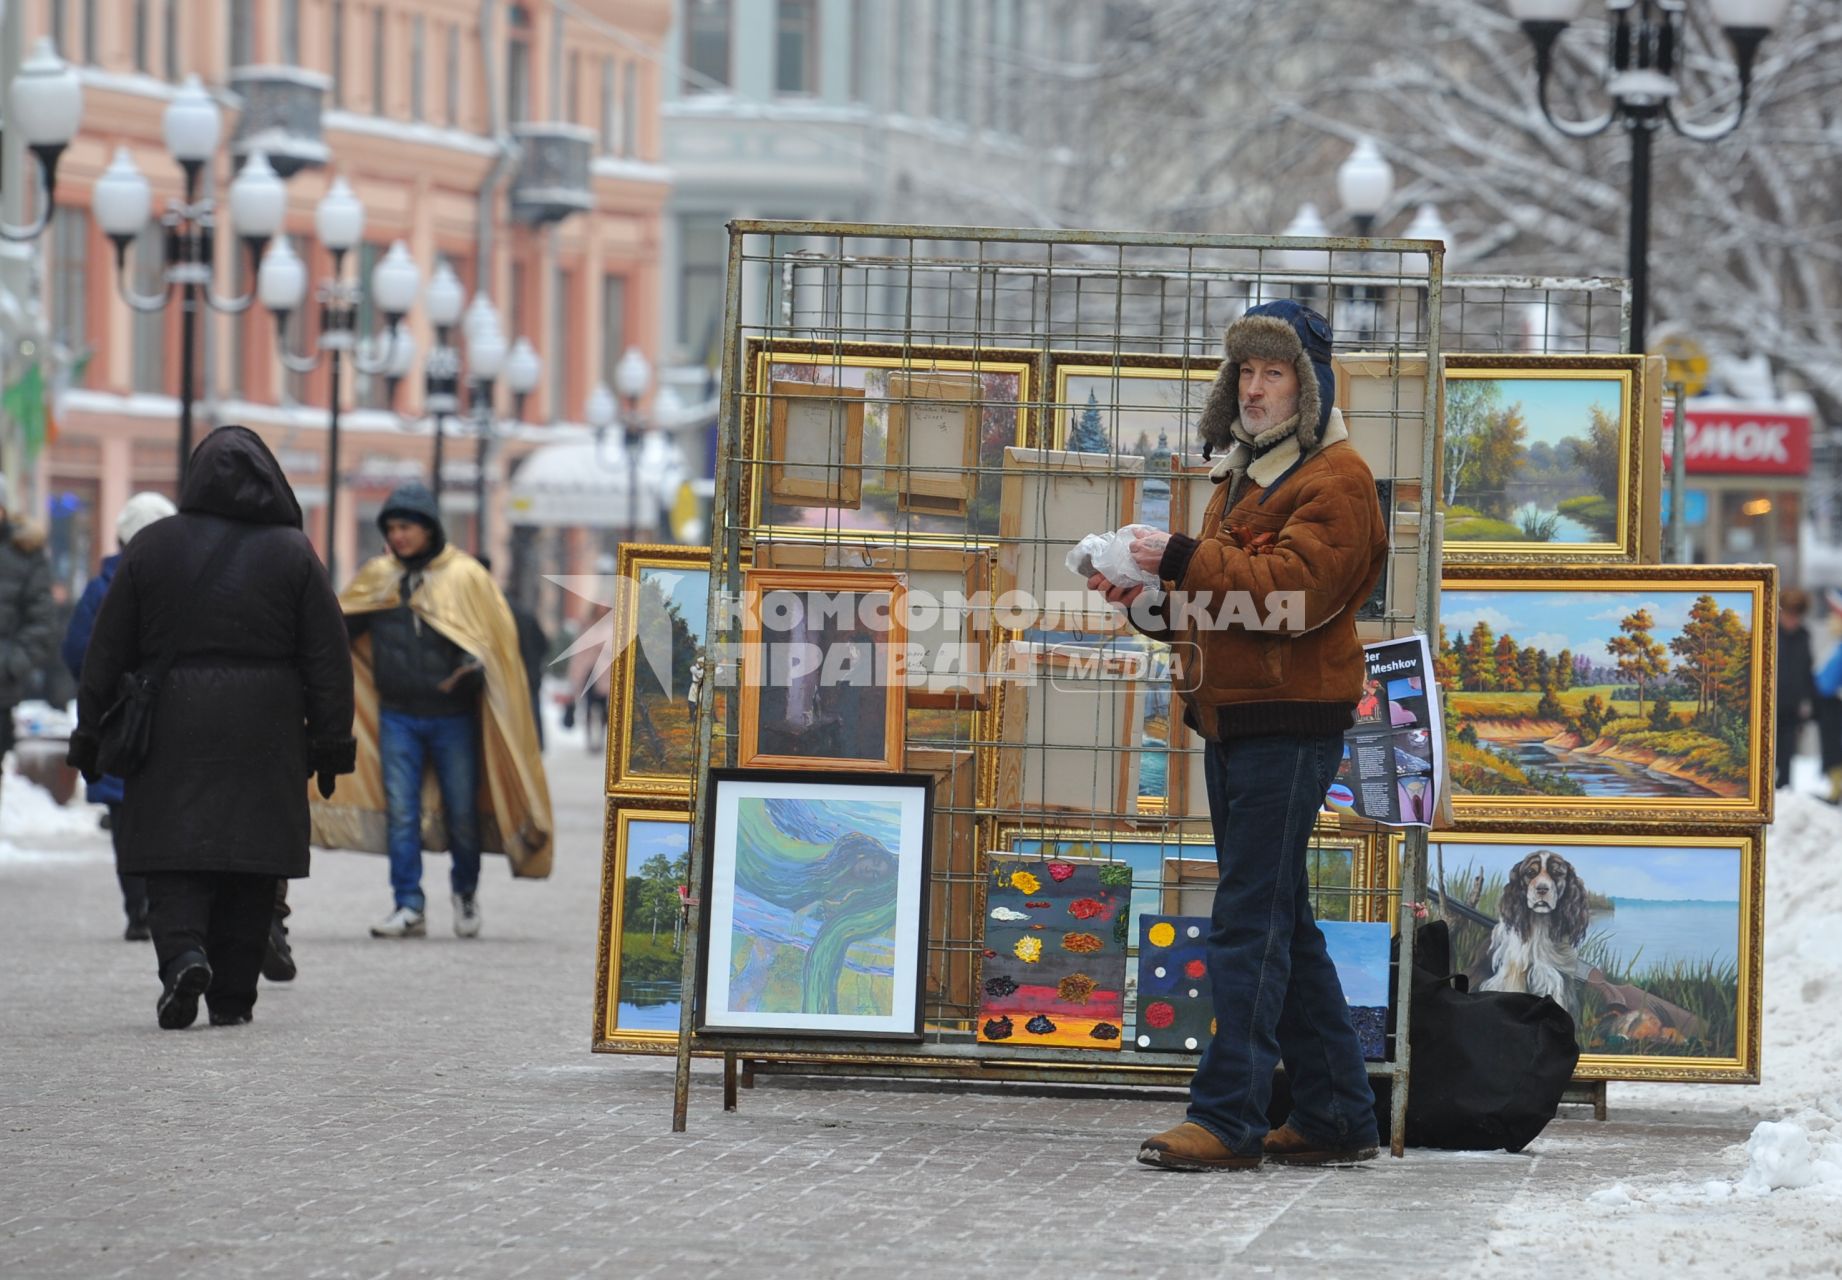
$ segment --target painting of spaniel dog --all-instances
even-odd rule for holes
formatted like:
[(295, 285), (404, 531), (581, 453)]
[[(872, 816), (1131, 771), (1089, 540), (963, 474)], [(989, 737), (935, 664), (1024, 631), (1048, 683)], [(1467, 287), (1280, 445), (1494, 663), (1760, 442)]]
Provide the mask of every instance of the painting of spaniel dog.
[(1579, 958), (1578, 949), (1586, 937), (1590, 921), (1586, 888), (1571, 863), (1555, 852), (1537, 849), (1512, 867), (1498, 904), (1498, 919), (1490, 934), (1489, 955), (1492, 972), (1479, 986), (1479, 990), (1521, 992), (1550, 996), (1577, 1020), (1580, 1013), (1579, 991), (1590, 968)]

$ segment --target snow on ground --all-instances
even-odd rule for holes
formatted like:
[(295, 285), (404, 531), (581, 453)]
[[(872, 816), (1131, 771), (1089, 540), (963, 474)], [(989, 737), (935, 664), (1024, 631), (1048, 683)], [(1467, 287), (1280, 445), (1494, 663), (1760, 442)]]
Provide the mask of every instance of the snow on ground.
[(68, 806), (59, 807), (49, 793), (29, 779), (16, 774), (13, 758), (8, 754), (4, 764), (4, 777), (0, 784), (0, 856), (25, 857), (27, 852), (14, 846), (40, 838), (93, 834), (97, 832), (100, 809), (83, 801), (80, 791)]

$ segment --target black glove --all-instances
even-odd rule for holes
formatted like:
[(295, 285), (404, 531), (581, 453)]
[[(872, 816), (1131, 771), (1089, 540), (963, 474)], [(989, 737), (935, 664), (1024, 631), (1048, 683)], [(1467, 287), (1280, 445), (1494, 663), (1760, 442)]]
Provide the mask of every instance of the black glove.
[(97, 762), (99, 751), (99, 741), (95, 735), (87, 730), (77, 729), (69, 740), (66, 763), (79, 771), (87, 782), (95, 783), (103, 776)]
[(332, 771), (323, 770), (317, 773), (317, 788), (322, 799), (330, 800), (334, 793), (336, 785), (336, 776)]

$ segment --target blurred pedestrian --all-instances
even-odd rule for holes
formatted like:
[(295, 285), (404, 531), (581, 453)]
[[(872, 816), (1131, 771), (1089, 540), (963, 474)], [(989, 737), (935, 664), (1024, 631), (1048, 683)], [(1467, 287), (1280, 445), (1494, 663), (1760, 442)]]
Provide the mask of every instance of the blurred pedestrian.
[(390, 494), (377, 518), (389, 551), (365, 564), (340, 598), (353, 646), (361, 746), (357, 774), (316, 810), (316, 833), (324, 845), (376, 849), (380, 834), (389, 863), (394, 908), (370, 933), (384, 939), (426, 935), (426, 899), (421, 884), (423, 850), (443, 847), (423, 805), (425, 774), (432, 768), (440, 795), (441, 829), (452, 857), (450, 883), (455, 935), (475, 938), (483, 927), (478, 894), (482, 850), (492, 847), (509, 853), (515, 876), (548, 875), (552, 834), (550, 807), (515, 624), (504, 597), (477, 559), (448, 544), (433, 494), (421, 483), (409, 483)]
[[(517, 629), (518, 646), (530, 692), (534, 722), (540, 751), (544, 746), (544, 729), (541, 700), (541, 683), (551, 643), (535, 613), (521, 605), (511, 592), (503, 592)], [(477, 556), (479, 563), (491, 573), (494, 565), (488, 555)]]
[(207, 436), (190, 459), (176, 515), (143, 528), (128, 545), (96, 619), (83, 669), (71, 759), (89, 779), (97, 779), (102, 715), (116, 702), (124, 683), (159, 675), (147, 758), (124, 782), (123, 869), (146, 876), (149, 916), (163, 987), (156, 1009), (161, 1028), (180, 1029), (192, 1024), (202, 995), (213, 1026), (250, 1022), (279, 878), (302, 878), (309, 872), (308, 778), (316, 778), (323, 795), (353, 766), (353, 685), (344, 625), (324, 567), (302, 530), (301, 509), (274, 455), (253, 431), (226, 425)]
[(1778, 658), (1776, 672), (1776, 733), (1775, 752), (1777, 789), (1791, 786), (1792, 767), (1803, 725), (1812, 717), (1817, 692), (1814, 680), (1811, 638), (1805, 624), (1811, 600), (1808, 592), (1794, 589), (1781, 592), (1778, 615)]
[(611, 693), (611, 663), (605, 662), (602, 644), (591, 644), (578, 650), (571, 659), (568, 678), (570, 687), (581, 704), (587, 752), (594, 754), (607, 748), (609, 710)]
[(1821, 766), (1829, 787), (1826, 799), (1832, 804), (1842, 805), (1842, 696), (1842, 624), (1842, 594), (1830, 587), (1823, 592), (1832, 647), (1826, 661), (1814, 678), (1814, 707), (1817, 726)]
[(0, 758), (14, 747), (14, 708), (19, 702), (36, 695), (42, 667), (51, 654), (54, 642), (50, 565), (44, 549), (46, 538), (43, 528), (32, 522), (14, 519), (8, 507), (8, 491), (5, 477), (0, 475)]
[[(98, 612), (131, 540), (147, 526), (176, 513), (176, 507), (165, 495), (151, 491), (134, 494), (122, 508), (115, 523), (119, 551), (102, 559), (97, 574), (88, 581), (63, 633), (60, 657), (73, 678), (79, 678)], [(122, 778), (106, 774), (85, 786), (88, 802), (105, 806), (127, 922), (123, 937), (130, 941), (149, 940), (152, 935), (147, 920), (146, 887), (144, 877), (123, 870), (121, 806), (125, 796)]]

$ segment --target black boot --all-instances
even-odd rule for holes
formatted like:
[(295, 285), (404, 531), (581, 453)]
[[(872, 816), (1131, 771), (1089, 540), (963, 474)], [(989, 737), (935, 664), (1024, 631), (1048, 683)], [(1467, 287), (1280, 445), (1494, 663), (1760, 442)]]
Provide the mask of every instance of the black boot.
[(162, 994), (157, 1003), (158, 1024), (164, 1030), (186, 1029), (195, 1021), (200, 997), (210, 986), (213, 974), (206, 956), (202, 952), (194, 950), (181, 955), (173, 964)]
[(287, 930), (278, 914), (271, 919), (261, 971), (263, 976), (273, 982), (290, 982), (297, 976), (297, 968), (287, 936)]

